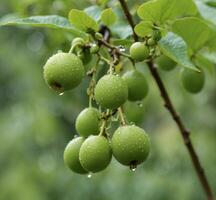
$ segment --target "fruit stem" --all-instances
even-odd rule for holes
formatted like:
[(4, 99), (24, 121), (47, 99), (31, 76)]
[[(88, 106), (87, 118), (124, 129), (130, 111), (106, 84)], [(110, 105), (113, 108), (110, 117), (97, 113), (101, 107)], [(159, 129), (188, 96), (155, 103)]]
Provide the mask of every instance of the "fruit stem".
[(107, 109), (106, 114), (107, 117), (104, 118), (101, 126), (99, 136), (107, 135), (106, 134), (106, 130), (105, 132), (106, 126), (106, 124), (108, 120), (111, 115), (110, 116), (110, 111), (111, 110)]
[(118, 111), (120, 117), (121, 123), (123, 126), (126, 125), (126, 121), (124, 116), (122, 107), (120, 107), (119, 106)]
[[(206, 175), (203, 169), (199, 160), (199, 158), (194, 148), (190, 138), (190, 133), (186, 128), (183, 123), (181, 118), (180, 117), (177, 113), (174, 107), (166, 89), (162, 80), (158, 72), (156, 67), (154, 66), (153, 59), (147, 62), (147, 63), (153, 77), (154, 78), (159, 89), (162, 97), (165, 103), (165, 107), (167, 108), (177, 125), (184, 140), (184, 142), (187, 148), (196, 172), (200, 181), (201, 184), (208, 198), (208, 200), (212, 200), (214, 199), (212, 190)], [(119, 1), (127, 20), (133, 31), (133, 35), (134, 41), (138, 41), (138, 39), (139, 39), (134, 30), (135, 24), (129, 10), (127, 3), (123, 0), (119, 0)]]

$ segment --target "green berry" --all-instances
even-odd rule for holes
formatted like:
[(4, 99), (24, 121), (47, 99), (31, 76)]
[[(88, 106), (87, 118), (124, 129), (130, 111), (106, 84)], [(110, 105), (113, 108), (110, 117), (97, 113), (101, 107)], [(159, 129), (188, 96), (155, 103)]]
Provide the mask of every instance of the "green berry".
[(153, 46), (157, 43), (156, 42), (153, 38), (149, 38), (147, 41), (147, 43), (149, 46)]
[(109, 109), (114, 109), (119, 107), (120, 106), (127, 100), (128, 96), (128, 90), (126, 82), (120, 77), (115, 75), (105, 75), (99, 80), (95, 88), (95, 97), (97, 102), (103, 107)]
[(98, 40), (102, 40), (103, 39), (103, 35), (101, 33), (97, 32), (95, 34), (95, 38)]
[(148, 84), (143, 74), (140, 72), (136, 70), (132, 70), (127, 72), (123, 75), (123, 79), (126, 81), (128, 88), (128, 99), (131, 101), (137, 101), (141, 100), (146, 97), (147, 94), (149, 89)]
[(76, 37), (78, 38), (73, 39), (72, 44), (72, 46), (84, 46), (85, 44), (85, 40), (82, 38)]
[(142, 122), (144, 117), (145, 108), (142, 103), (132, 102), (128, 101), (124, 104), (123, 108), (125, 115), (128, 121), (131, 122), (138, 124)]
[(143, 61), (148, 58), (148, 57), (150, 53), (149, 49), (148, 48), (144, 43), (140, 42), (135, 42), (130, 48), (130, 53), (131, 57), (136, 61), (134, 62), (139, 62)]
[(81, 165), (79, 159), (79, 154), (80, 148), (84, 141), (84, 138), (80, 137), (76, 137), (78, 138), (75, 138), (69, 142), (64, 151), (64, 161), (67, 166), (74, 172), (81, 174), (86, 174), (87, 172)]
[(79, 157), (81, 165), (82, 165), (84, 169), (85, 169), (89, 172), (93, 172), (93, 173), (101, 171), (105, 169), (109, 164), (111, 160), (112, 155), (110, 145), (108, 140), (103, 136), (91, 136), (85, 140), (80, 149)]
[(90, 53), (94, 54), (98, 53), (99, 49), (99, 46), (97, 44), (93, 44), (90, 49)]
[(58, 53), (49, 58), (44, 67), (44, 78), (46, 82), (49, 86), (50, 87), (59, 92), (64, 92), (65, 90), (69, 90), (74, 88), (80, 84), (83, 78), (84, 74), (84, 68), (82, 62), (77, 56), (73, 54), (63, 53)]
[(135, 166), (142, 163), (143, 162), (147, 159), (150, 149), (150, 143), (148, 135), (146, 134), (144, 130), (136, 126), (132, 125), (126, 125), (128, 126), (123, 126), (118, 128), (115, 132), (112, 138), (112, 149), (114, 157), (118, 160), (121, 164), (129, 166)]
[(82, 50), (79, 54), (79, 57), (82, 61), (84, 65), (86, 65), (91, 62), (92, 58), (92, 54), (90, 53), (90, 49), (85, 48), (83, 49)]
[(90, 135), (95, 135), (99, 134), (100, 128), (100, 112), (95, 108), (86, 108), (79, 114), (76, 120), (76, 124), (75, 124), (77, 132), (82, 136), (84, 137), (88, 137)]
[(201, 72), (197, 72), (190, 69), (184, 69), (181, 74), (181, 78), (184, 88), (189, 92), (194, 94), (200, 92), (204, 86), (205, 82), (205, 75), (202, 69)]
[(157, 29), (156, 28), (153, 32), (152, 36), (155, 41), (159, 41), (161, 38), (162, 37), (161, 34), (160, 30)]
[(160, 68), (165, 71), (169, 71), (175, 68), (177, 64), (177, 63), (168, 57), (164, 55), (160, 56), (160, 57), (156, 59), (156, 63), (158, 64), (159, 68)]

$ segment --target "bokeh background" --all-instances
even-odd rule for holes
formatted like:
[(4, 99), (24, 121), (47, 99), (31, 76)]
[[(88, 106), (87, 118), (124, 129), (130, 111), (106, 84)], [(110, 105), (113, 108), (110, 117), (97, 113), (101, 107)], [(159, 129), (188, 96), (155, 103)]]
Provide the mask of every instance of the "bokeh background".
[[(72, 38), (68, 33), (55, 30), (9, 27), (1, 27), (0, 32), (0, 200), (81, 200), (117, 200), (121, 199), (128, 200), (152, 199), (157, 200), (203, 200), (205, 197), (180, 134), (169, 114), (165, 109), (158, 90), (144, 63), (138, 66), (146, 75), (150, 88), (148, 96), (142, 104), (133, 103), (126, 111), (129, 118), (139, 117), (138, 124), (148, 132), (152, 143), (151, 153), (147, 162), (137, 168), (135, 173), (119, 164), (113, 159), (111, 164), (105, 171), (93, 175), (91, 179), (72, 173), (64, 165), (62, 157), (65, 145), (75, 136), (74, 123), (77, 114), (88, 105), (86, 90), (88, 80), (84, 81), (77, 89), (66, 93), (61, 97), (46, 86), (42, 76), (44, 64), (49, 56), (61, 49), (67, 52)], [(179, 78), (180, 66), (168, 73), (160, 71), (162, 77), (176, 108), (182, 117), (185, 123), (192, 131), (191, 138), (214, 191), (216, 194), (216, 75), (214, 69), (211, 73), (206, 69), (206, 84), (204, 90), (199, 95), (190, 95), (183, 89)], [(18, 1), (12, 0), (0, 0), (0, 17), (13, 14), (19, 16), (58, 14), (66, 17), (68, 12), (72, 8), (82, 8), (89, 6), (92, 2), (81, 0), (22, 0)]]

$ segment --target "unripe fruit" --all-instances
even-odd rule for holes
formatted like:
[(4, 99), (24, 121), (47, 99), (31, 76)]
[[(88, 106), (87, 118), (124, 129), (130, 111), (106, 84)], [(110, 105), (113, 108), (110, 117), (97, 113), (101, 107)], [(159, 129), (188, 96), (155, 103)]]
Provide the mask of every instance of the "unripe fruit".
[(80, 149), (79, 157), (81, 165), (82, 165), (84, 169), (85, 169), (89, 172), (93, 172), (93, 173), (101, 171), (105, 169), (109, 164), (111, 160), (112, 155), (110, 145), (108, 140), (103, 136), (91, 136), (85, 140)]
[(155, 41), (159, 41), (161, 38), (162, 37), (161, 34), (160, 30), (157, 29), (156, 28), (153, 32), (152, 36)]
[(79, 159), (79, 154), (80, 148), (83, 142), (84, 142), (84, 138), (80, 137), (76, 137), (78, 138), (75, 138), (69, 142), (64, 151), (64, 161), (67, 166), (73, 171), (77, 173), (84, 174), (88, 173), (87, 172), (81, 165)]
[(131, 101), (138, 101), (143, 99), (147, 94), (149, 89), (148, 84), (143, 74), (140, 72), (136, 70), (132, 70), (127, 72), (123, 75), (123, 79), (126, 81), (128, 88), (128, 99)]
[(97, 102), (103, 107), (109, 109), (114, 109), (119, 107), (120, 106), (127, 100), (128, 96), (128, 90), (126, 82), (120, 77), (115, 75), (105, 75), (99, 80), (95, 88), (95, 97)]
[(86, 108), (79, 114), (76, 120), (76, 124), (75, 124), (77, 132), (81, 135), (81, 136), (86, 137), (90, 135), (95, 135), (99, 134), (100, 128), (100, 112), (95, 108)]
[(144, 43), (140, 42), (135, 42), (130, 48), (130, 54), (132, 58), (133, 58), (135, 62), (139, 62), (143, 61), (148, 58), (150, 52), (148, 48)]
[(138, 127), (133, 125), (132, 126), (126, 125), (128, 126), (123, 126), (118, 128), (115, 132), (112, 138), (112, 149), (114, 157), (118, 160), (121, 164), (129, 166), (135, 166), (143, 162), (147, 159), (149, 153), (150, 147), (150, 143), (148, 135), (146, 134), (144, 130)]
[(156, 42), (153, 38), (149, 38), (147, 41), (147, 43), (149, 46), (153, 46), (157, 43)]
[(79, 57), (82, 61), (84, 65), (87, 65), (92, 59), (92, 54), (91, 54), (89, 49), (84, 48), (83, 50), (82, 48), (82, 52), (80, 52), (78, 56), (79, 56)]
[(97, 32), (95, 34), (95, 38), (98, 40), (102, 40), (103, 39), (103, 35), (101, 33)]
[(94, 54), (98, 53), (99, 49), (99, 46), (97, 44), (93, 44), (90, 49), (90, 53)]
[(83, 78), (84, 74), (84, 68), (82, 62), (77, 56), (73, 54), (63, 53), (58, 53), (49, 58), (44, 67), (44, 78), (46, 82), (49, 86), (50, 87), (59, 92), (64, 92), (65, 90), (69, 90), (74, 88), (80, 84)]
[(165, 71), (169, 71), (175, 68), (177, 64), (177, 63), (168, 57), (164, 55), (163, 55), (158, 58), (156, 60), (157, 63), (160, 68)]
[(85, 42), (83, 38), (76, 37), (78, 38), (73, 39), (72, 44), (72, 46), (84, 46), (85, 44)]
[(205, 75), (202, 69), (201, 72), (197, 72), (190, 69), (184, 69), (181, 74), (181, 79), (184, 87), (188, 92), (193, 93), (197, 93), (201, 91), (204, 85), (205, 81)]

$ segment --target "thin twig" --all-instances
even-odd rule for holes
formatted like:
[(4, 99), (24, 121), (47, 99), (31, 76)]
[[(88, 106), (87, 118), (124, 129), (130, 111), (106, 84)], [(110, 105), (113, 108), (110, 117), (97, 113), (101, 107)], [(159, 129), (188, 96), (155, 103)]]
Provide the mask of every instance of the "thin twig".
[[(165, 106), (170, 113), (173, 119), (176, 123), (179, 129), (189, 153), (196, 172), (199, 178), (201, 184), (208, 198), (208, 200), (213, 200), (213, 193), (207, 178), (199, 160), (197, 153), (196, 153), (190, 138), (190, 133), (186, 128), (183, 123), (180, 117), (177, 113), (172, 103), (167, 91), (161, 78), (158, 72), (156, 67), (155, 67), (152, 59), (147, 63), (152, 75), (154, 78), (160, 91), (162, 97), (165, 103)], [(125, 0), (119, 0), (125, 15), (132, 29), (134, 29), (134, 24), (133, 20), (126, 3)], [(138, 37), (134, 31), (133, 32), (134, 41), (138, 41)]]

